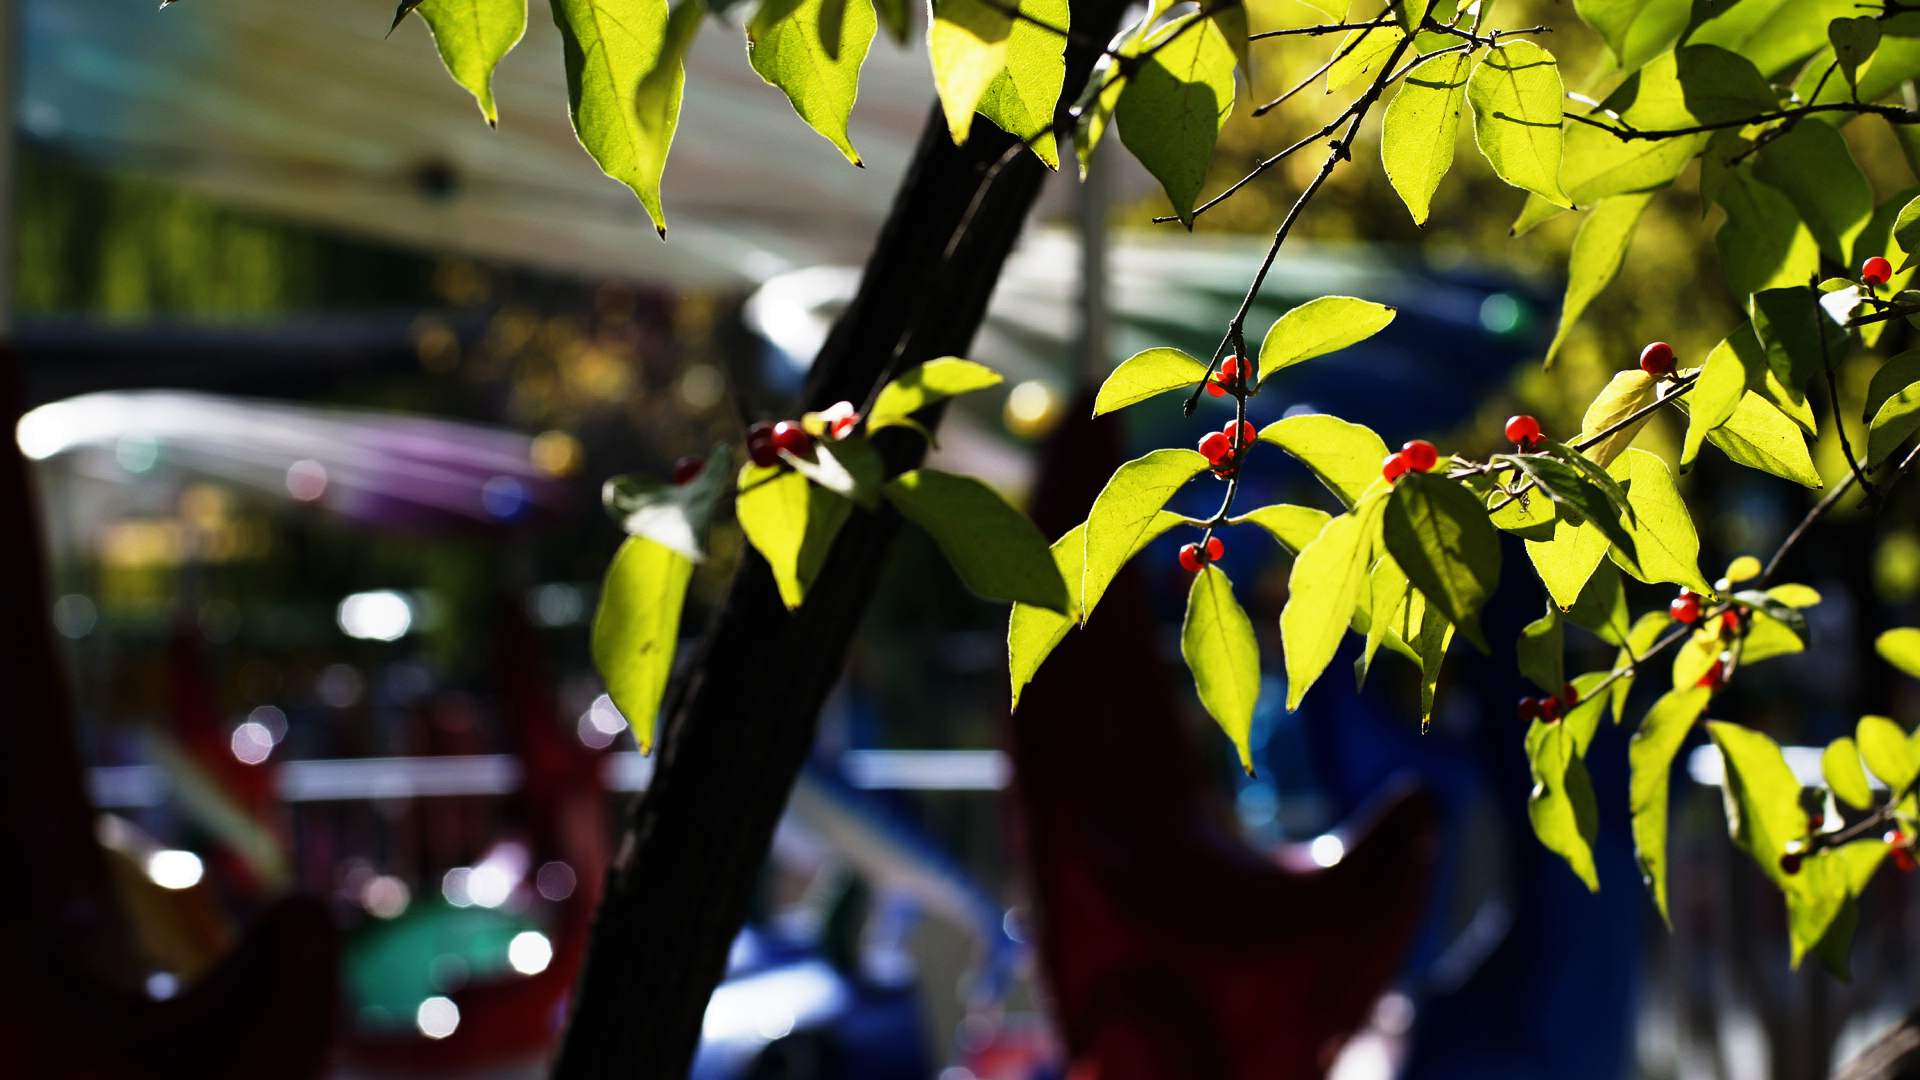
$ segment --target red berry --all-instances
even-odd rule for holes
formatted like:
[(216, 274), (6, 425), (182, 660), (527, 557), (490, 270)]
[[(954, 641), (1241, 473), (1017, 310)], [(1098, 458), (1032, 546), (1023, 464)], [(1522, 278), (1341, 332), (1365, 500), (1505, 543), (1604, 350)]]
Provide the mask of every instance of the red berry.
[(1217, 479), (1224, 480), (1231, 479), (1235, 474), (1237, 470), (1230, 464), (1213, 468), (1213, 472)]
[(1579, 690), (1571, 683), (1567, 683), (1562, 686), (1559, 698), (1564, 707), (1570, 709), (1578, 704), (1580, 700)]
[(1790, 876), (1798, 873), (1802, 863), (1802, 854), (1790, 851), (1782, 854), (1779, 860), (1779, 867), (1782, 873)]
[(1730, 608), (1722, 613), (1721, 620), (1725, 632), (1729, 634), (1738, 634), (1742, 628), (1742, 614), (1737, 608)]
[(1711, 692), (1716, 692), (1724, 687), (1726, 683), (1725, 665), (1717, 661), (1696, 680), (1696, 686), (1707, 688)]
[(1435, 467), (1439, 457), (1437, 449), (1433, 444), (1425, 440), (1415, 439), (1404, 443), (1401, 452), (1406, 456), (1408, 470), (1425, 473)]
[(1539, 698), (1537, 704), (1541, 720), (1549, 724), (1557, 722), (1562, 718), (1563, 711), (1560, 700), (1550, 697)]
[(1233, 455), (1230, 437), (1223, 432), (1210, 432), (1199, 441), (1197, 449), (1209, 462), (1216, 467), (1231, 460)]
[(1817, 832), (1824, 825), (1824, 817), (1823, 813), (1815, 812), (1808, 817), (1808, 822), (1807, 829), (1809, 833)]
[(1916, 868), (1915, 856), (1906, 848), (1902, 847), (1894, 849), (1892, 856), (1893, 863), (1901, 873), (1912, 873)]
[(1382, 467), (1382, 475), (1390, 483), (1396, 482), (1409, 468), (1405, 453), (1394, 453), (1389, 455), (1384, 459)]
[(1531, 723), (1541, 718), (1539, 704), (1535, 699), (1523, 697), (1518, 703), (1517, 712), (1521, 723)]
[(1907, 846), (1907, 840), (1902, 830), (1896, 827), (1883, 834), (1883, 840), (1891, 847), (1901, 848)]
[(1205, 561), (1201, 555), (1199, 545), (1195, 543), (1188, 543), (1179, 548), (1178, 557), (1180, 567), (1190, 573), (1197, 573), (1204, 567)]
[(1640, 355), (1639, 366), (1644, 372), (1656, 378), (1665, 377), (1673, 371), (1675, 366), (1675, 352), (1667, 342), (1656, 341), (1647, 345)]
[(1700, 617), (1700, 600), (1698, 595), (1684, 588), (1680, 593), (1669, 605), (1669, 613), (1672, 619), (1683, 624), (1692, 624)]
[(1206, 389), (1209, 395), (1216, 397), (1225, 396), (1228, 392), (1226, 388), (1217, 381), (1209, 381), (1206, 385)]
[[(1244, 451), (1257, 439), (1258, 431), (1254, 424), (1248, 421), (1239, 421), (1238, 426), (1239, 430), (1237, 443), (1240, 450)], [(1221, 429), (1229, 438), (1230, 443), (1234, 441), (1235, 422), (1230, 422)]]
[(778, 456), (773, 440), (774, 425), (770, 422), (762, 421), (749, 426), (746, 436), (746, 443), (749, 457), (756, 466), (770, 466), (778, 462)]
[(803, 455), (811, 448), (812, 438), (799, 423), (792, 421), (781, 421), (774, 426), (772, 434), (773, 445), (776, 450), (796, 456)]
[(1506, 422), (1504, 430), (1508, 441), (1527, 448), (1543, 438), (1542, 427), (1534, 416), (1522, 414), (1510, 417)]
[(1860, 276), (1862, 282), (1868, 286), (1876, 288), (1887, 284), (1893, 271), (1892, 265), (1885, 257), (1873, 256), (1864, 261)]
[(1224, 544), (1218, 536), (1208, 537), (1206, 544), (1206, 557), (1208, 562), (1216, 562), (1224, 555)]
[(704, 465), (702, 458), (692, 456), (680, 457), (674, 462), (671, 472), (671, 483), (675, 485), (682, 485), (689, 481), (700, 472)]
[(1241, 362), (1237, 356), (1228, 356), (1221, 361), (1218, 371), (1219, 377), (1226, 383), (1231, 384), (1241, 378)]

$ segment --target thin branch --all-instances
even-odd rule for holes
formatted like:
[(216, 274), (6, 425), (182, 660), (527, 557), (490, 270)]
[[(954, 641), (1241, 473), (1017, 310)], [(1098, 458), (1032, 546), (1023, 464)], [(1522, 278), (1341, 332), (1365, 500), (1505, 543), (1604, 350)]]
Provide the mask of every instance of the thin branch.
[(1885, 104), (1850, 102), (1830, 102), (1798, 106), (1731, 120), (1716, 121), (1687, 127), (1662, 129), (1639, 129), (1607, 123), (1576, 113), (1565, 113), (1565, 119), (1606, 131), (1622, 141), (1662, 140), (1783, 120), (1794, 120), (1810, 114), (1833, 112), (1877, 115), (1894, 124), (1920, 124), (1920, 110)]
[[(1639, 422), (1690, 391), (1699, 379), (1699, 371), (1673, 380), (1671, 390), (1658, 396), (1655, 400), (1596, 432), (1568, 445), (1571, 449), (1583, 452), (1619, 432)], [(1518, 499), (1536, 486), (1534, 481), (1530, 476), (1526, 481), (1512, 491), (1500, 502), (1488, 508), (1488, 514), (1496, 513)]]
[(1369, 22), (1351, 23), (1334, 23), (1266, 31), (1250, 34), (1247, 40), (1254, 41), (1293, 36), (1318, 36), (1338, 32), (1373, 29), (1382, 25), (1388, 20), (1385, 14)]

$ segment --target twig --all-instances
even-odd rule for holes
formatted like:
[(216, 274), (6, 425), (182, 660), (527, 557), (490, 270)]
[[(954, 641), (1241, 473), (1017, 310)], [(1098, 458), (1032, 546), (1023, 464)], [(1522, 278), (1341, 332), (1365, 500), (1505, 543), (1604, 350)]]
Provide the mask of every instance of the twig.
[(1661, 129), (1640, 129), (1610, 124), (1576, 113), (1565, 113), (1566, 120), (1588, 125), (1610, 133), (1622, 141), (1662, 140), (1783, 120), (1793, 120), (1816, 113), (1835, 112), (1877, 115), (1894, 124), (1920, 124), (1920, 110), (1885, 104), (1850, 102), (1831, 102), (1804, 105), (1736, 119), (1710, 122), (1688, 127)]

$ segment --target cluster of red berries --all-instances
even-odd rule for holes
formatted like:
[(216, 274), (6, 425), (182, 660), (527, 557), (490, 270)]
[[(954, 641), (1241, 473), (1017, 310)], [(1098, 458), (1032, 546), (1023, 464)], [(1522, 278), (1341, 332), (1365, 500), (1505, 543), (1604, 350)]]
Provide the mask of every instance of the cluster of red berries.
[(1538, 420), (1532, 416), (1523, 414), (1510, 417), (1506, 422), (1504, 429), (1507, 440), (1524, 449), (1532, 449), (1544, 440), (1543, 430)]
[(1522, 698), (1518, 705), (1518, 715), (1523, 724), (1538, 720), (1549, 724), (1558, 722), (1580, 702), (1579, 691), (1569, 682), (1564, 685), (1558, 695), (1538, 698)]
[(1871, 288), (1878, 288), (1886, 285), (1890, 280), (1893, 270), (1891, 262), (1882, 256), (1872, 256), (1864, 261), (1860, 273), (1861, 282)]
[(1656, 379), (1670, 376), (1675, 369), (1676, 363), (1675, 354), (1671, 345), (1663, 341), (1655, 341), (1645, 346), (1640, 356), (1639, 365), (1642, 371)]
[(1409, 472), (1428, 472), (1437, 465), (1439, 458), (1437, 448), (1430, 442), (1419, 438), (1404, 443), (1401, 449), (1384, 459), (1382, 467), (1382, 476), (1391, 483), (1396, 482), (1403, 475)]
[(1916, 868), (1916, 862), (1912, 850), (1912, 842), (1900, 828), (1893, 828), (1883, 835), (1883, 841), (1889, 845), (1894, 866), (1904, 873), (1912, 873)]
[[(1221, 431), (1209, 433), (1199, 441), (1197, 449), (1207, 460), (1217, 476), (1224, 479), (1232, 475), (1240, 458), (1246, 454), (1257, 437), (1257, 429), (1250, 421), (1228, 421)], [(1236, 441), (1236, 424), (1238, 428)]]
[[(1684, 587), (1669, 605), (1669, 616), (1675, 621), (1689, 625), (1696, 623), (1703, 613), (1703, 597)], [(1742, 611), (1736, 607), (1730, 607), (1721, 613), (1720, 619), (1723, 633), (1738, 634), (1743, 629), (1744, 621)]]
[(1179, 548), (1178, 559), (1181, 568), (1189, 573), (1197, 573), (1207, 564), (1218, 561), (1224, 555), (1224, 544), (1218, 536), (1206, 538), (1204, 549), (1197, 543), (1188, 543)]
[(749, 427), (746, 436), (748, 456), (755, 465), (764, 467), (777, 464), (782, 451), (798, 456), (805, 453), (811, 448), (812, 438), (798, 421), (783, 420), (778, 422), (760, 421)]
[(1224, 396), (1238, 388), (1243, 375), (1243, 364), (1237, 356), (1228, 356), (1222, 360), (1215, 374), (1206, 385), (1208, 394), (1217, 397)]

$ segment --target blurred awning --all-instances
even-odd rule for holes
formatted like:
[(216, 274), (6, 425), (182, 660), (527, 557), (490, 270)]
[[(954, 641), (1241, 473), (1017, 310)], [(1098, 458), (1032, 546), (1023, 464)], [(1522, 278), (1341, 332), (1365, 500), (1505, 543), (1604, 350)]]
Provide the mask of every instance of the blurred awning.
[[(685, 286), (752, 283), (797, 267), (862, 261), (933, 102), (924, 49), (877, 38), (867, 61), (851, 134), (868, 167), (854, 170), (748, 68), (741, 31), (710, 20), (690, 55), (686, 99), (664, 186), (672, 242), (660, 243), (632, 195), (604, 176), (577, 145), (568, 120), (560, 42), (545, 3), (531, 4), (526, 37), (501, 64), (494, 83), (502, 122), (489, 130), (468, 94), (446, 76), (423, 22), (411, 18), (385, 39), (395, 0), (340, 0), (317, 5), (245, 0), (186, 0), (160, 12), (146, 4), (17, 0), (24, 28), (17, 125), (26, 139), (85, 160), (188, 187), (225, 202), (396, 243), (571, 272), (627, 276)], [(1049, 199), (1070, 198), (1073, 181), (1061, 178), (1048, 187)]]

